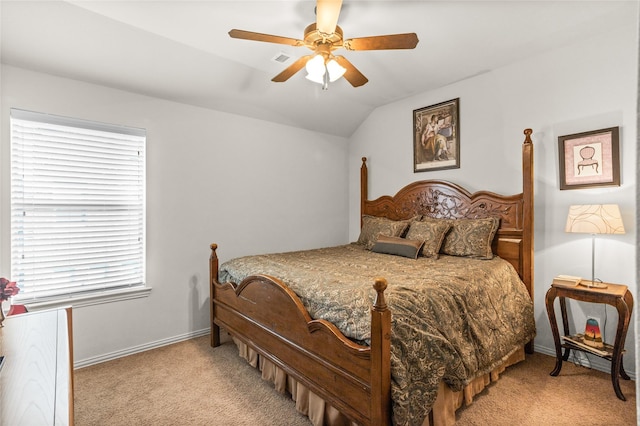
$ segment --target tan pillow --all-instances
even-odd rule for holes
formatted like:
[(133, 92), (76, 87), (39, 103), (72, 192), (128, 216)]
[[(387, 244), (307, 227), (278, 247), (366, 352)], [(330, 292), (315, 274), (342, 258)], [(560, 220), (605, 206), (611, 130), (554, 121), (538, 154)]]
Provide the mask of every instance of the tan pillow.
[(451, 226), (448, 220), (427, 219), (423, 219), (423, 221), (416, 222), (412, 222), (406, 236), (407, 239), (412, 240), (423, 240), (424, 242), (421, 253), (423, 256), (437, 259), (444, 239)]
[(383, 235), (379, 235), (376, 242), (371, 250), (372, 252), (390, 254), (410, 258), (417, 259), (419, 253), (425, 241), (413, 240), (397, 237), (391, 237)]
[(357, 243), (365, 246), (366, 249), (371, 250), (380, 235), (396, 237), (402, 237), (411, 220), (395, 221), (381, 217), (377, 217), (365, 215), (363, 218), (362, 228)]
[(482, 259), (492, 259), (493, 255), (491, 247), (493, 239), (499, 226), (499, 218), (484, 218), (482, 219), (466, 219), (448, 220), (452, 224), (452, 228), (446, 236), (442, 247), (441, 252), (448, 255), (470, 257)]

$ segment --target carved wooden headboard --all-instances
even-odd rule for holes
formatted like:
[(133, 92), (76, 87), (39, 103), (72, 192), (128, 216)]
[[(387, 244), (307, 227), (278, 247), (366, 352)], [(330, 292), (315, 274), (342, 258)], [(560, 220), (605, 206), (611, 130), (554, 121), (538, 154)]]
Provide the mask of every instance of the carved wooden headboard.
[(522, 172), (523, 192), (515, 195), (502, 195), (487, 191), (471, 193), (456, 184), (440, 180), (426, 180), (414, 182), (404, 187), (393, 196), (383, 196), (373, 200), (368, 200), (368, 175), (366, 158), (362, 158), (361, 175), (361, 214), (386, 217), (393, 220), (401, 220), (420, 215), (436, 218), (475, 218), (496, 217), (500, 218), (500, 224), (492, 246), (494, 253), (511, 263), (519, 274), (533, 300), (533, 147), (530, 136), (533, 130), (526, 128), (522, 152)]

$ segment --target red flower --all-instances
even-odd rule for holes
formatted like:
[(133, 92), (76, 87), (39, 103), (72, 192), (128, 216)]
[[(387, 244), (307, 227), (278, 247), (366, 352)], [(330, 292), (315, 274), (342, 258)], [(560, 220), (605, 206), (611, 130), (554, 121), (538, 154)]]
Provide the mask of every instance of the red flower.
[(12, 282), (4, 278), (0, 278), (0, 302), (7, 300), (12, 296), (17, 295), (19, 291), (19, 287), (17, 286), (16, 282)]

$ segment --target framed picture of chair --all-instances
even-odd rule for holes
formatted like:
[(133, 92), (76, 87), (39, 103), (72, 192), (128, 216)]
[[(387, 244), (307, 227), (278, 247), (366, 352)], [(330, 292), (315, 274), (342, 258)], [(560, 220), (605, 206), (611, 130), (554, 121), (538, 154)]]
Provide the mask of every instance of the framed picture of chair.
[(620, 186), (619, 126), (603, 129), (562, 136), (558, 138), (559, 152), (560, 190), (589, 188), (603, 186)]

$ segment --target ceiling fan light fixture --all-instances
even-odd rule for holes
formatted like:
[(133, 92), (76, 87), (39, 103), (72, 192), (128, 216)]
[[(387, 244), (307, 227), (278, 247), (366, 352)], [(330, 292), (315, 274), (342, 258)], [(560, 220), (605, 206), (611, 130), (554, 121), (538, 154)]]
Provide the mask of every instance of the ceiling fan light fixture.
[(326, 64), (326, 68), (329, 75), (329, 79), (331, 83), (342, 77), (346, 73), (346, 68), (342, 67), (335, 59), (330, 59)]
[(343, 67), (333, 58), (326, 60), (324, 55), (319, 54), (308, 60), (305, 66), (308, 74), (307, 74), (306, 78), (311, 81), (322, 85), (325, 90), (329, 82), (333, 82), (342, 77), (347, 70)]
[(317, 82), (322, 83), (323, 77), (326, 71), (324, 60), (323, 56), (319, 54), (308, 60), (305, 66), (305, 68), (308, 74), (307, 77), (309, 80)]
[(322, 84), (324, 84), (324, 75), (314, 74), (307, 74), (306, 77), (309, 80), (315, 83)]

